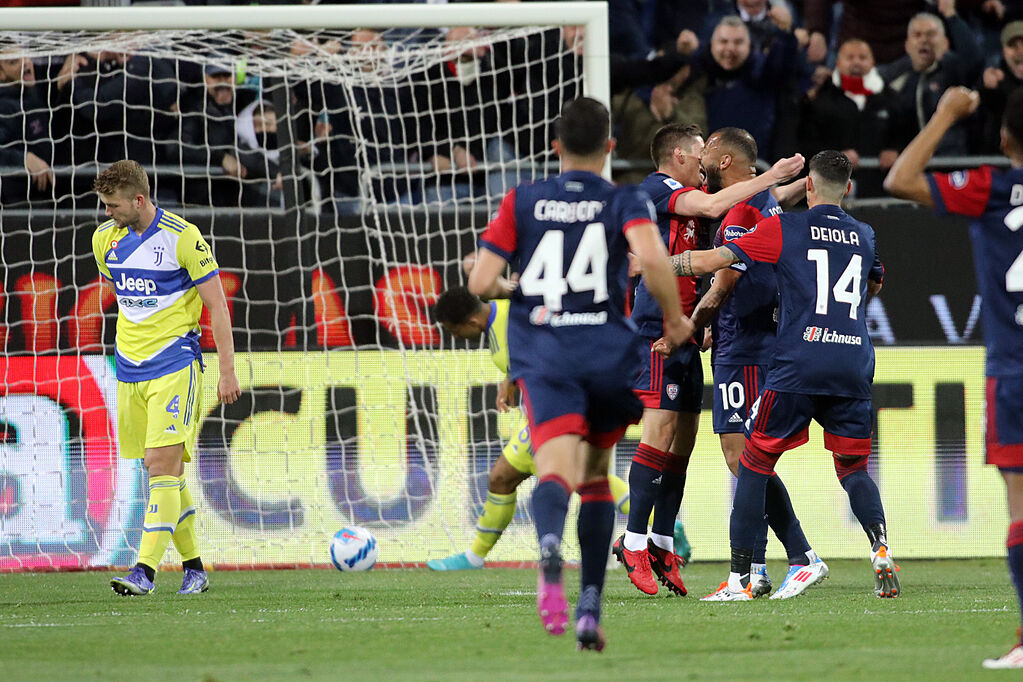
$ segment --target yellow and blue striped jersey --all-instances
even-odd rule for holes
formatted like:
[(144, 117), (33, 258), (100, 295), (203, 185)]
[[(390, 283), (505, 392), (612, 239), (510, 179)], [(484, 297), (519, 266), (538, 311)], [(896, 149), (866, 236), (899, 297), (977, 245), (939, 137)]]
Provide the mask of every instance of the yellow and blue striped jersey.
[(493, 362), (503, 373), (507, 374), (509, 362), (508, 348), (507, 346), (510, 303), (509, 299), (500, 299), (489, 302), (490, 312), (487, 324), (487, 330), (488, 344)]
[(140, 235), (128, 227), (118, 227), (113, 220), (100, 224), (93, 236), (93, 250), (101, 275), (113, 285), (119, 310), (116, 332), (115, 356), (117, 378), (125, 382), (139, 382), (170, 374), (201, 358), (199, 320), (203, 305), (195, 286), (218, 274), (219, 270), (210, 248), (197, 227), (174, 214), (158, 209), (153, 223)]

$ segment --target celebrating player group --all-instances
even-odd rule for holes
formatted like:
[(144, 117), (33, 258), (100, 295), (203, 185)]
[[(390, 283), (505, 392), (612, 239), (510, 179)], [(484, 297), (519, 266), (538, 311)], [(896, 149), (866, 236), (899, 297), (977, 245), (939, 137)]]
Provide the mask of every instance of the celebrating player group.
[[(615, 508), (607, 474), (610, 452), (629, 424), (642, 420), (642, 437), (630, 467), (626, 532), (611, 547), (637, 589), (654, 595), (659, 582), (676, 595), (688, 594), (679, 570), (677, 522), (702, 405), (703, 377), (698, 352), (711, 346), (714, 383), (713, 423), (727, 466), (737, 479), (729, 527), (731, 561), (729, 575), (704, 601), (749, 601), (773, 591), (764, 558), (769, 526), (786, 550), (790, 568), (771, 599), (793, 598), (828, 577), (828, 565), (813, 551), (775, 466), (782, 453), (807, 442), (810, 420), (820, 423), (841, 485), (867, 537), (875, 595), (896, 598), (903, 590), (889, 541), (882, 496), (867, 470), (871, 447), (874, 352), (866, 324), (866, 302), (881, 290), (885, 273), (872, 227), (847, 214), (840, 205), (851, 188), (852, 163), (841, 151), (825, 150), (811, 158), (805, 179), (801, 155), (781, 160), (763, 175), (755, 174), (756, 144), (748, 131), (727, 127), (704, 138), (696, 127), (669, 124), (656, 133), (650, 149), (656, 169), (639, 187), (616, 187), (599, 176), (612, 148), (607, 109), (585, 97), (564, 106), (554, 147), (563, 164), (560, 176), (510, 190), (480, 239), (461, 313), (438, 312), (452, 332), (476, 310), (475, 337), (492, 324), (496, 313), (479, 299), (507, 298), (508, 384), (501, 390), (500, 409), (507, 409), (519, 388), (538, 481), (532, 501), (540, 554), (536, 608), (547, 632), (559, 635), (568, 628), (568, 607), (562, 583), (562, 540), (570, 494), (581, 495), (578, 525), (582, 571), (574, 628), (579, 648), (602, 650), (601, 596)], [(988, 347), (988, 461), (1001, 469), (1007, 485), (1011, 522), (1008, 540), (1010, 571), (1023, 604), (1023, 409), (1023, 217), (1023, 106), (1023, 92), (1009, 103), (1003, 133), (1003, 149), (1015, 168), (1005, 175), (989, 168), (949, 174), (925, 174), (923, 169), (946, 130), (976, 107), (976, 95), (960, 88), (946, 93), (933, 120), (908, 147), (885, 183), (889, 191), (945, 212), (975, 216), (972, 232), (985, 308), (985, 341)], [(1023, 667), (1023, 645), (985, 663), (985, 667)], [(783, 210), (805, 199), (809, 210), (785, 214)], [(716, 275), (701, 296), (701, 276)], [(630, 293), (630, 273), (642, 273)], [(711, 236), (709, 221), (724, 217)]]
[[(466, 263), (467, 285), (444, 292), (434, 309), (436, 320), (455, 336), (473, 339), (485, 334), (496, 365), (509, 376), (498, 393), (498, 410), (520, 406), (523, 418), (493, 470), (475, 542), (466, 552), (428, 563), (434, 570), (478, 569), (515, 514), (517, 487), (532, 474), (539, 478), (531, 499), (539, 550), (536, 608), (546, 632), (559, 636), (570, 627), (562, 544), (571, 494), (577, 493), (582, 582), (573, 618), (578, 648), (602, 651), (606, 642), (600, 613), (609, 547), (639, 591), (688, 594), (680, 572), (689, 550), (679, 516), (699, 422), (704, 382), (700, 351), (712, 347), (714, 431), (736, 483), (728, 529), (732, 554), (729, 574), (705, 601), (794, 598), (829, 576), (829, 567), (812, 549), (775, 465), (783, 453), (807, 442), (810, 420), (819, 422), (840, 483), (867, 538), (875, 595), (896, 598), (903, 589), (890, 546), (882, 497), (867, 469), (871, 446), (874, 352), (864, 315), (868, 297), (880, 292), (885, 274), (873, 229), (840, 207), (851, 186), (852, 162), (839, 151), (821, 151), (805, 165), (800, 155), (780, 160), (761, 176), (756, 173), (757, 146), (749, 132), (734, 127), (715, 131), (706, 140), (694, 126), (668, 125), (657, 132), (650, 147), (655, 170), (638, 186), (616, 186), (600, 176), (614, 144), (607, 107), (586, 96), (564, 105), (553, 144), (562, 173), (509, 190)], [(195, 510), (182, 473), (194, 441), (196, 403), (204, 367), (199, 347), (199, 311), (208, 306), (219, 359), (218, 399), (230, 404), (240, 396), (228, 313), (214, 256), (194, 225), (153, 205), (145, 172), (136, 162), (120, 161), (99, 176), (95, 185), (111, 219), (97, 228), (92, 243), (99, 270), (117, 297), (118, 434), (121, 456), (142, 458), (149, 475), (149, 496), (137, 566), (110, 583), (120, 595), (151, 593), (158, 563), (172, 540), (183, 558), (183, 594), (203, 592), (209, 585), (196, 542)], [(1004, 476), (1009, 504), (1009, 570), (1023, 605), (1023, 346), (1023, 90), (1010, 97), (1002, 129), (1002, 149), (1014, 167), (928, 174), (923, 170), (946, 130), (977, 108), (977, 93), (954, 87), (943, 96), (931, 121), (902, 153), (884, 183), (889, 192), (946, 213), (970, 216), (987, 351), (987, 458)], [(628, 427), (643, 420), (627, 483), (607, 473), (614, 448)], [(790, 568), (776, 590), (765, 568), (768, 527), (785, 548)], [(1022, 645), (984, 667), (1023, 668)], [(626, 532), (611, 543), (616, 509), (628, 515)], [(806, 199), (808, 211), (782, 212)], [(715, 275), (704, 292), (702, 277)]]

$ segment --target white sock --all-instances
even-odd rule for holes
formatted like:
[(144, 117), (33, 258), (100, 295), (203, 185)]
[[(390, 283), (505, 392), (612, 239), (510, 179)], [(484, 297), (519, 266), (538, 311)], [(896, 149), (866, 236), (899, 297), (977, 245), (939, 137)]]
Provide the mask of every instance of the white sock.
[(766, 573), (766, 564), (751, 563), (751, 575), (755, 574), (759, 574)]
[(734, 592), (742, 591), (746, 587), (741, 583), (744, 577), (748, 582), (749, 574), (741, 576), (738, 573), (730, 572), (728, 579), (728, 589)]
[(639, 551), (647, 548), (647, 537), (645, 534), (641, 534), (629, 531), (625, 531), (624, 545), (626, 550), (633, 551)]
[(485, 559), (475, 554), (470, 550), (465, 550), (465, 556), (470, 564), (476, 567), (484, 567)]
[(818, 555), (811, 549), (805, 553), (809, 560), (811, 564), (821, 561)]
[(650, 538), (654, 545), (664, 550), (673, 552), (673, 536), (669, 536), (651, 533)]

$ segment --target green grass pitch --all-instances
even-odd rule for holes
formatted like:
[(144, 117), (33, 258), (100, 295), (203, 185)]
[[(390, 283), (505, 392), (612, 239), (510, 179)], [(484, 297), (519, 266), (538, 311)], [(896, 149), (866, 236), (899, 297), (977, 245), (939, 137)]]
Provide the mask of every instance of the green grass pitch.
[[(874, 598), (868, 561), (833, 561), (831, 578), (795, 600), (745, 603), (700, 603), (696, 597), (712, 591), (727, 572), (723, 564), (695, 563), (683, 571), (690, 597), (644, 596), (631, 586), (622, 570), (609, 571), (604, 619), (609, 645), (602, 654), (576, 652), (571, 633), (555, 638), (543, 633), (534, 609), (535, 571), (502, 569), (443, 574), (416, 569), (343, 574), (333, 570), (214, 572), (209, 593), (179, 597), (180, 572), (161, 573), (156, 593), (145, 597), (120, 598), (108, 588), (106, 573), (0, 575), (0, 669), (9, 680), (244, 680), (253, 679), (520, 680), (746, 680), (944, 680), (1017, 678), (1019, 671), (982, 671), (981, 659), (1003, 654), (1011, 645), (1020, 618), (1004, 560), (905, 561), (900, 572), (904, 594), (894, 601)], [(565, 573), (572, 597), (577, 590), (578, 570)], [(776, 561), (768, 566), (777, 584), (786, 568)]]

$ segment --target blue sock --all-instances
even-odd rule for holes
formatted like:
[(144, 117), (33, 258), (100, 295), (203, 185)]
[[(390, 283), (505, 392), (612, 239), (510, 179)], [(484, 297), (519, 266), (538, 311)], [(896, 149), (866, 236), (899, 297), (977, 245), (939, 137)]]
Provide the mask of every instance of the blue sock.
[(559, 476), (549, 475), (541, 478), (532, 495), (533, 517), (539, 541), (548, 536), (552, 536), (560, 542), (563, 535), (571, 489), (567, 482)]
[[(855, 468), (843, 467), (844, 471), (839, 469), (839, 476), (841, 484), (847, 493), (853, 513), (869, 537), (870, 533), (869, 529), (872, 525), (885, 523), (884, 511), (878, 488), (866, 471), (866, 458), (862, 458), (863, 466)], [(836, 457), (836, 469), (838, 461)]]
[(1023, 615), (1023, 521), (1017, 521), (1010, 524), (1007, 542), (1009, 574), (1016, 590), (1022, 617)]
[(646, 536), (650, 516), (659, 492), (660, 482), (654, 483), (661, 479), (665, 453), (644, 443), (640, 443), (633, 458), (629, 473), (630, 505), (627, 523), (627, 530)]
[(686, 473), (689, 457), (678, 457), (668, 453), (662, 468), (662, 480), (659, 492), (654, 504), (654, 516), (651, 529), (653, 533), (668, 536), (672, 536), (674, 532), (674, 525), (678, 516), (684, 494), (684, 490), (686, 479)]
[(730, 544), (733, 549), (748, 552), (751, 556), (759, 535), (766, 526), (765, 515), (765, 502), (767, 482), (770, 476), (766, 474), (756, 472), (740, 462), (730, 521)]
[(809, 565), (809, 558), (807, 553), (811, 548), (803, 532), (799, 521), (794, 512), (788, 492), (779, 476), (775, 475), (768, 480), (766, 488), (765, 508), (768, 524), (785, 547), (790, 565)]
[(768, 538), (767, 525), (763, 525), (762, 532), (758, 533), (752, 556), (752, 563), (759, 564), (766, 564), (766, 550), (768, 542)]
[(578, 490), (581, 500), (577, 524), (577, 530), (581, 554), (581, 590), (576, 612), (577, 618), (586, 613), (593, 614), (599, 621), (602, 588), (604, 584), (608, 555), (608, 549), (614, 529), (614, 503), (606, 477), (581, 484)]

